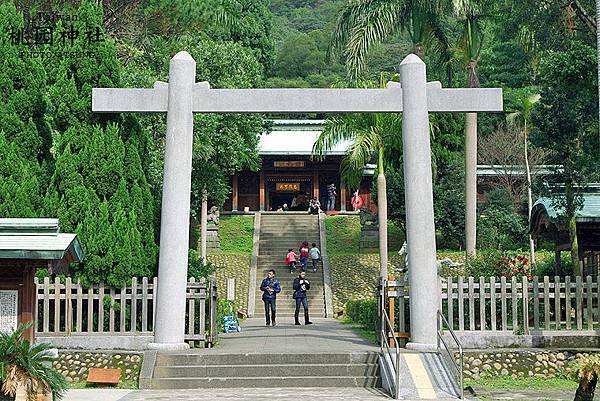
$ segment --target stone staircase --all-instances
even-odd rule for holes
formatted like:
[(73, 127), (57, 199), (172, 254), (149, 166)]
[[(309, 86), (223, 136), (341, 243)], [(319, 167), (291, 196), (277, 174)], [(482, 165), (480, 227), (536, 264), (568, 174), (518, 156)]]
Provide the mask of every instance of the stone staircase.
[(187, 353), (158, 353), (152, 379), (147, 388), (156, 389), (228, 388), (272, 388), (297, 387), (301, 395), (301, 388), (308, 387), (378, 387), (380, 382), (378, 360), (378, 354), (373, 352), (308, 354), (278, 353), (250, 354), (205, 354), (191, 351)]
[[(298, 274), (290, 274), (289, 270), (285, 265), (285, 259), (288, 249), (293, 248), (296, 254), (301, 243), (306, 240), (310, 244), (314, 242), (320, 249), (320, 240), (318, 216), (303, 214), (280, 213), (276, 214), (262, 214), (261, 219), (259, 251), (257, 263), (257, 286), (255, 290), (256, 309), (253, 317), (265, 317), (264, 306), (262, 299), (262, 293), (259, 287), (262, 280), (270, 269), (274, 269), (283, 289), (277, 297), (277, 317), (294, 317), (295, 301), (292, 297), (293, 291), (293, 280)], [(313, 274), (311, 263), (309, 259), (306, 277), (311, 285), (308, 295), (309, 312), (311, 317), (325, 317), (324, 281), (322, 264), (320, 262), (317, 272)], [(300, 319), (303, 323), (303, 311), (301, 310)], [(299, 265), (296, 271), (300, 271)]]

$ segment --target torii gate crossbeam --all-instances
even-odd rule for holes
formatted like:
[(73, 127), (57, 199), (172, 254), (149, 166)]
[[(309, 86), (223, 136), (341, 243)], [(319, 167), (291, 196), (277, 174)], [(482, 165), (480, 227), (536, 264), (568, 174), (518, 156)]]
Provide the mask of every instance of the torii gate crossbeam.
[[(402, 112), (406, 218), (410, 291), (411, 338), (409, 346), (414, 349), (434, 349), (437, 341), (436, 315), (439, 305), (439, 285), (436, 267), (436, 252), (432, 186), (431, 155), (428, 112), (487, 112), (502, 111), (502, 89), (443, 89), (439, 82), (426, 83), (425, 64), (414, 54), (407, 56), (400, 65), (401, 84), (390, 82), (386, 89), (211, 89), (206, 82), (195, 83), (195, 60), (186, 52), (180, 52), (171, 59), (169, 71), (169, 83), (156, 82), (153, 89), (94, 88), (92, 94), (92, 111), (97, 112), (167, 112), (167, 120), (160, 241), (159, 274), (153, 349), (185, 349), (184, 334), (192, 157), (193, 113), (258, 113), (262, 112), (285, 113), (329, 112)], [(387, 277), (385, 262), (380, 275)]]

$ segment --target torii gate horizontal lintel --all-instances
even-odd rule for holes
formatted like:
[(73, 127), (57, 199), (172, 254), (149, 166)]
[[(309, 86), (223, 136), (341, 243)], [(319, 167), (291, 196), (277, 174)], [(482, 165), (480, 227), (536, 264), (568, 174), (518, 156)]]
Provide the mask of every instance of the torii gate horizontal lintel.
[[(211, 89), (206, 81), (194, 84), (192, 96), (192, 111), (198, 113), (295, 113), (318, 112), (403, 112), (402, 90), (398, 82), (389, 82), (387, 89), (308, 89), (302, 88), (280, 89)], [(140, 112), (145, 113), (166, 112), (168, 103), (168, 83), (156, 82), (153, 89), (123, 88), (93, 88), (92, 97), (92, 111), (97, 112), (113, 113), (118, 112)], [(428, 82), (427, 87), (428, 112), (499, 112), (503, 110), (502, 89), (496, 88), (456, 88), (442, 89), (440, 82)]]

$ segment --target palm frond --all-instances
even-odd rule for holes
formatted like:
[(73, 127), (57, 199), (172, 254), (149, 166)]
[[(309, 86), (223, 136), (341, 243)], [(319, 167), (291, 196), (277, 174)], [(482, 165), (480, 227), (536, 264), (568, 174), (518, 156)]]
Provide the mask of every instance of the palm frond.
[(402, 25), (406, 23), (408, 19), (406, 12), (406, 8), (402, 2), (392, 1), (373, 1), (371, 5), (362, 15), (351, 28), (348, 36), (344, 52), (347, 62), (348, 73), (351, 79), (356, 79), (366, 67), (366, 59), (369, 49), (374, 45), (380, 43), (389, 36), (399, 31)]

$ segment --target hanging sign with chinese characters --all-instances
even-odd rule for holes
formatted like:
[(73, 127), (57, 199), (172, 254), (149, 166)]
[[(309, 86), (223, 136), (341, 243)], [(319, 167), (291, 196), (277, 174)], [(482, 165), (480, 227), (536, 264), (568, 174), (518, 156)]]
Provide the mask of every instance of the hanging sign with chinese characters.
[(289, 160), (285, 161), (274, 161), (274, 167), (279, 168), (304, 168), (305, 166), (305, 161), (299, 160)]
[(300, 183), (283, 183), (280, 182), (276, 183), (276, 191), (279, 192), (299, 192), (300, 190)]
[(18, 290), (0, 290), (0, 332), (10, 333), (16, 330), (18, 321)]

